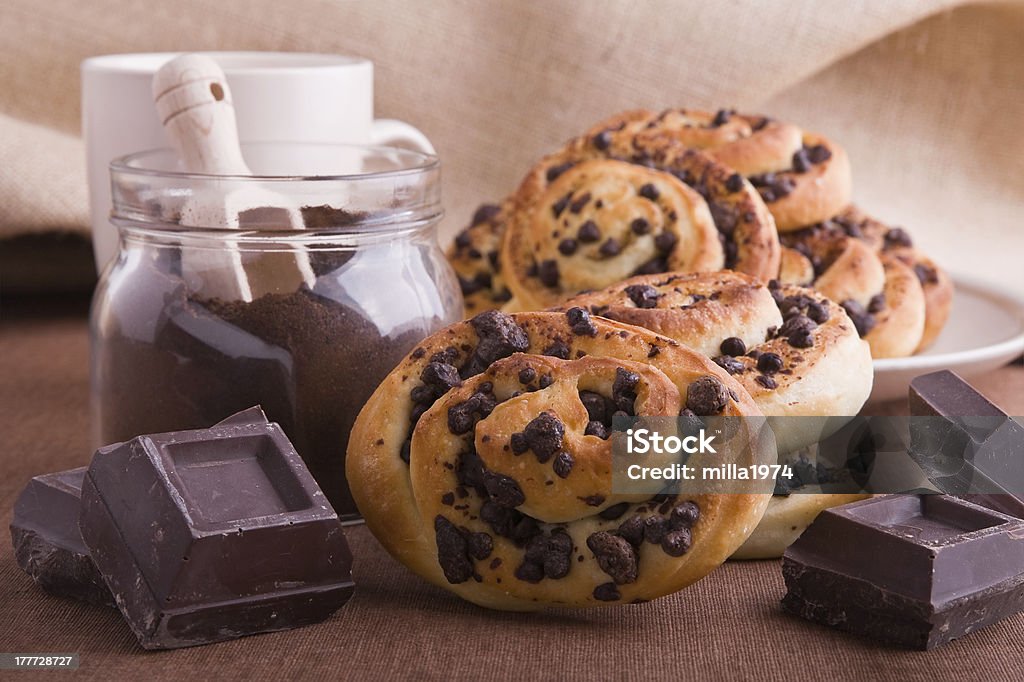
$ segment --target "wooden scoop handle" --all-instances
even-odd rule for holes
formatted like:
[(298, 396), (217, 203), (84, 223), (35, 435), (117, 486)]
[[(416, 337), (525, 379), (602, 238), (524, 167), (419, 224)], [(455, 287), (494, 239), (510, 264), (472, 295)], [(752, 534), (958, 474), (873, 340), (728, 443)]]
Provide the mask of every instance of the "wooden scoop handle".
[[(152, 83), (154, 104), (161, 121), (188, 172), (220, 176), (252, 176), (240, 149), (232, 97), (224, 72), (213, 59), (199, 54), (185, 54), (170, 60), (154, 76)], [(225, 237), (221, 250), (182, 249), (182, 272), (200, 281), (197, 286), (210, 297), (248, 301), (266, 293), (295, 290), (301, 285), (314, 286), (316, 278), (307, 254), (300, 246), (285, 253), (263, 252), (257, 249), (240, 250), (232, 239)], [(231, 187), (229, 182), (225, 191), (211, 190), (194, 194), (184, 204), (180, 213), (180, 224), (213, 228), (245, 229), (243, 217), (254, 208), (266, 212), (269, 207), (277, 207), (282, 228), (303, 228), (301, 213), (282, 197), (255, 184), (247, 183), (245, 187)]]
[(230, 90), (224, 72), (212, 58), (198, 54), (184, 54), (169, 61), (155, 74), (152, 82), (154, 103), (162, 123), (185, 165), (186, 172), (221, 175), (252, 175), (240, 151), (235, 114)]

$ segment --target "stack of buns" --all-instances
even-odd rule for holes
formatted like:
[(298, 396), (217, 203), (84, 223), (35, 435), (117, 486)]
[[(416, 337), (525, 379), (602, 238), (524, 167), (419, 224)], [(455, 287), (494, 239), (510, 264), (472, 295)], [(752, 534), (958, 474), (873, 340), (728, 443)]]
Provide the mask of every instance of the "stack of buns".
[(597, 124), (533, 166), (517, 189), (500, 204), (482, 206), (449, 251), (449, 257), (460, 278), (469, 315), (486, 309), (531, 310), (553, 306), (580, 292), (615, 284), (630, 276), (668, 272), (702, 272), (729, 268), (761, 279), (812, 287), (845, 309), (876, 358), (908, 356), (925, 348), (936, 338), (948, 315), (953, 292), (950, 278), (914, 246), (906, 229), (888, 227), (851, 205), (851, 173), (847, 153), (834, 141), (764, 116), (749, 116), (722, 109), (714, 114), (673, 108), (659, 113), (643, 110), (625, 112)]
[(643, 601), (683, 588), (728, 558), (777, 557), (823, 509), (864, 495), (778, 494), (768, 489), (749, 494), (635, 495), (612, 489), (611, 415), (766, 417), (775, 439), (769, 456), (755, 447), (748, 454), (751, 463), (814, 459), (817, 446), (860, 410), (872, 390), (872, 358), (909, 355), (931, 344), (946, 320), (953, 292), (949, 277), (914, 246), (905, 230), (888, 227), (852, 206), (850, 165), (844, 150), (829, 139), (767, 117), (679, 110), (630, 111), (602, 121), (538, 162), (503, 202), (481, 206), (448, 252), (462, 286), (468, 319), (428, 337), (386, 378), (360, 414), (352, 433), (346, 463), (349, 485), (369, 527), (392, 554), (423, 577), (483, 606), (522, 610), (554, 605), (585, 606)]

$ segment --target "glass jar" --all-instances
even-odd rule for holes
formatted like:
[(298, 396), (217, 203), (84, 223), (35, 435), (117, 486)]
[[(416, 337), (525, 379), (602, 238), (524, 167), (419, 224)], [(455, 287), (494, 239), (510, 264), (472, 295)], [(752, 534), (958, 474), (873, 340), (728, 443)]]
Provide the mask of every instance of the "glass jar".
[(207, 427), (240, 410), (260, 404), (270, 419), (280, 424), (342, 518), (358, 516), (345, 480), (344, 460), (349, 430), (364, 403), (387, 373), (426, 335), (462, 317), (462, 304), (457, 281), (438, 244), (436, 232), (441, 215), (439, 161), (433, 156), (395, 148), (277, 143), (243, 145), (243, 152), (255, 176), (214, 176), (182, 173), (171, 151), (143, 152), (112, 162), (113, 222), (119, 232), (119, 255), (105, 271), (94, 296), (91, 318), (91, 378), (94, 442), (98, 446), (144, 434)]

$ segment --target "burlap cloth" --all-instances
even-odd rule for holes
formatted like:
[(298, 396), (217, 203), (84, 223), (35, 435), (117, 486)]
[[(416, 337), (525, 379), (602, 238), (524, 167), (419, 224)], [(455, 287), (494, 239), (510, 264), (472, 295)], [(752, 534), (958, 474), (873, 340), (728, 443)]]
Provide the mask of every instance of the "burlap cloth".
[[(350, 602), (325, 623), (297, 630), (175, 652), (147, 653), (138, 648), (126, 625), (112, 609), (82, 605), (45, 595), (16, 566), (8, 540), (0, 541), (0, 652), (78, 652), (84, 676), (128, 680), (251, 678), (273, 680), (317, 677), (354, 680), (397, 679), (613, 679), (886, 680), (1024, 680), (1024, 614), (931, 652), (912, 652), (881, 646), (785, 615), (778, 606), (784, 590), (778, 561), (730, 563), (681, 593), (643, 605), (529, 615), (492, 612), (468, 604), (420, 580), (388, 556), (363, 526), (346, 532), (356, 559), (357, 591)], [(31, 476), (86, 464), (90, 459), (88, 424), (88, 346), (83, 304), (59, 314), (34, 302), (7, 304), (0, 340), (0, 526), (6, 529), (16, 495)], [(976, 380), (976, 385), (1014, 414), (1024, 412), (1024, 366), (1016, 364)], [(871, 407), (877, 413), (896, 413), (904, 407), (898, 403)]]
[(535, 159), (589, 123), (615, 111), (638, 106), (736, 107), (775, 114), (834, 137), (847, 147), (853, 162), (856, 198), (878, 216), (909, 227), (921, 245), (948, 268), (1024, 289), (1024, 271), (1015, 265), (1024, 249), (1019, 217), (1024, 198), (1024, 163), (1020, 129), (1024, 108), (1024, 3), (974, 4), (956, 0), (788, 0), (784, 2), (681, 0), (500, 1), (188, 0), (158, 3), (127, 0), (6, 0), (0, 4), (0, 236), (17, 231), (86, 230), (85, 173), (79, 131), (79, 61), (95, 54), (166, 50), (235, 49), (324, 51), (361, 55), (376, 61), (377, 115), (406, 119), (430, 135), (445, 163), (446, 239), (468, 218), (475, 203), (508, 193)]

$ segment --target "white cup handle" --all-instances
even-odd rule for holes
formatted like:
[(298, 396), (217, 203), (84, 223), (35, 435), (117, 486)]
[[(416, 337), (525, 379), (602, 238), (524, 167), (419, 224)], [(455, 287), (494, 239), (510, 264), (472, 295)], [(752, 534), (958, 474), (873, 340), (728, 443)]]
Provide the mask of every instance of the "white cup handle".
[(409, 124), (395, 119), (378, 119), (373, 122), (371, 133), (371, 144), (394, 146), (432, 154), (436, 153), (434, 147), (423, 133)]

